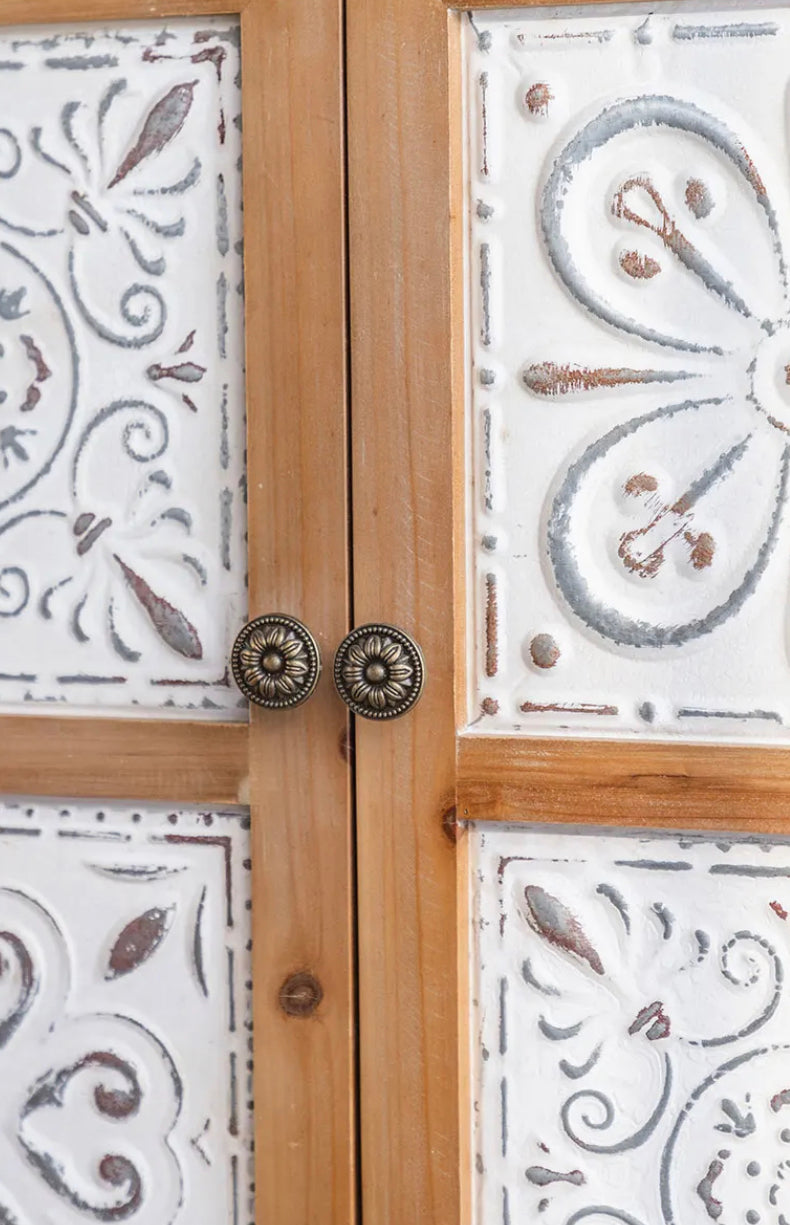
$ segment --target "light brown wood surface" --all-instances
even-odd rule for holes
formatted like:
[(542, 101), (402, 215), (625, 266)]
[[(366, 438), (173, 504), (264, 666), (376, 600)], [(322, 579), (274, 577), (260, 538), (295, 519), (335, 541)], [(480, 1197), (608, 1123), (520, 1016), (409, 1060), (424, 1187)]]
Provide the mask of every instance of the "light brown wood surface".
[[(354, 621), (389, 620), (415, 634), (426, 656), (426, 692), (421, 704), (399, 724), (357, 726), (357, 755), (362, 1203), (365, 1225), (419, 1221), (428, 1225), (466, 1225), (471, 1218), (468, 945), (468, 867), (464, 826), (469, 820), (783, 833), (790, 831), (790, 757), (785, 750), (458, 736), (451, 747), (453, 679), (459, 696), (458, 723), (465, 723), (466, 504), (462, 262), (461, 74), (457, 59), (458, 9), (504, 8), (500, 0), (452, 3), (436, 0), (347, 0), (354, 579)], [(444, 812), (448, 838), (438, 834)]]
[(250, 3), (258, 0), (161, 0), (2, 0), (0, 7), (0, 26), (63, 22), (67, 23), (93, 21), (126, 21), (239, 13)]
[[(277, 608), (301, 618), (318, 638), (325, 669), (315, 696), (290, 713), (253, 710), (250, 734), (250, 789), (252, 819), (257, 1220), (264, 1225), (353, 1225), (356, 1213), (351, 783), (346, 710), (331, 685), (332, 651), (348, 630), (345, 348), (344, 208), (340, 0), (256, 0), (242, 16), (243, 80), (251, 95), (244, 109), (246, 313), (247, 337), (250, 593), (250, 615)], [(312, 1017), (286, 1017), (277, 998), (285, 978), (305, 970), (320, 982), (324, 998)]]
[[(460, 11), (489, 10), (493, 9), (504, 10), (521, 8), (544, 7), (562, 8), (563, 6), (557, 4), (557, 0), (520, 0), (516, 3), (509, 3), (505, 0), (444, 0), (448, 9)], [(574, 0), (574, 6), (578, 5), (601, 4), (603, 0)], [(628, 0), (611, 0), (612, 3), (624, 3)], [(667, 0), (658, 0), (658, 3), (665, 3)]]
[(117, 798), (201, 804), (230, 804), (246, 802), (248, 786), (248, 725), (153, 720), (39, 716), (27, 716), (0, 718), (0, 794), (24, 794), (70, 798)]
[[(24, 794), (154, 799), (182, 805), (245, 802), (252, 814), (256, 1171), (257, 1225), (349, 1225), (356, 1221), (354, 986), (352, 924), (352, 838), (348, 719), (326, 673), (310, 703), (283, 714), (253, 710), (250, 725), (34, 716), (0, 719), (0, 790)], [(126, 20), (242, 12), (250, 615), (279, 611), (301, 618), (317, 636), (326, 661), (348, 628), (346, 361), (341, 0), (0, 0), (0, 24)], [(280, 987), (299, 970), (314, 974), (324, 996), (311, 1017), (286, 1016), (280, 1005)]]
[(786, 749), (714, 745), (461, 736), (458, 743), (458, 815), (463, 820), (520, 821), (659, 828), (742, 830), (764, 833), (787, 833), (790, 828), (790, 756)]
[(362, 1218), (369, 1225), (459, 1225), (459, 1194), (456, 870), (452, 815), (454, 789), (452, 489), (449, 233), (448, 57), (447, 16), (440, 0), (347, 0), (353, 479), (354, 622), (390, 621), (415, 636), (426, 657), (426, 684), (423, 699), (406, 717), (388, 724), (356, 720), (357, 758)]

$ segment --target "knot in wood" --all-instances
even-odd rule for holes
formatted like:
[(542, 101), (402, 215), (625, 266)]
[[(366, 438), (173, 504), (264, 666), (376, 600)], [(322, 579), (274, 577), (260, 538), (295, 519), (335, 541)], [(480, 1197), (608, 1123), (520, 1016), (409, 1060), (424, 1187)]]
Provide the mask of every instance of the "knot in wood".
[(306, 971), (300, 971), (289, 976), (281, 986), (279, 994), (279, 1003), (282, 1010), (289, 1016), (304, 1018), (313, 1015), (318, 1008), (323, 998), (323, 990), (319, 981), (310, 973)]

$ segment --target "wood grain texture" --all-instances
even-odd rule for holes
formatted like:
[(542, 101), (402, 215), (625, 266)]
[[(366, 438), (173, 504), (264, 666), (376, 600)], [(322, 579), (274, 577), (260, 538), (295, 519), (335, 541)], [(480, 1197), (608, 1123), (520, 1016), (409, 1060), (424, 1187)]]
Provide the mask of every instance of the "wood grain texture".
[(347, 0), (353, 474), (354, 622), (389, 621), (413, 634), (423, 649), (426, 665), (425, 695), (409, 715), (392, 723), (356, 722), (357, 753), (362, 1215), (366, 1225), (459, 1225), (459, 1182), (456, 858), (454, 841), (442, 830), (454, 796), (452, 486), (452, 399), (449, 254), (448, 19), (441, 0)]
[(247, 790), (248, 725), (102, 718), (13, 716), (0, 718), (0, 794), (55, 796), (67, 798), (108, 798), (201, 804), (230, 804), (242, 802)]
[(240, 13), (250, 0), (162, 0), (0, 0), (0, 25), (12, 25), (98, 21), (125, 21)]
[(517, 821), (693, 829), (750, 830), (762, 833), (790, 832), (790, 755), (785, 747), (765, 748), (715, 745), (462, 736), (458, 743), (458, 813), (463, 820)]
[[(444, 0), (446, 7), (453, 10), (462, 11), (489, 10), (494, 9), (501, 11), (522, 8), (547, 7), (560, 8), (564, 7), (557, 4), (557, 0), (515, 0), (509, 3), (502, 0)], [(574, 5), (600, 4), (602, 0), (574, 0)], [(626, 0), (612, 0), (613, 3), (626, 3)], [(667, 0), (658, 0), (659, 5)]]
[[(263, 1225), (353, 1225), (356, 1215), (351, 782), (346, 711), (331, 686), (331, 650), (348, 630), (343, 131), (340, 0), (255, 0), (242, 16), (249, 496), (250, 615), (279, 610), (303, 619), (318, 639), (326, 668), (315, 695), (303, 706), (288, 712), (252, 711), (250, 761), (252, 819), (257, 1220)], [(278, 1003), (282, 982), (299, 971), (311, 972), (323, 987), (323, 1000), (311, 1017), (287, 1016)]]

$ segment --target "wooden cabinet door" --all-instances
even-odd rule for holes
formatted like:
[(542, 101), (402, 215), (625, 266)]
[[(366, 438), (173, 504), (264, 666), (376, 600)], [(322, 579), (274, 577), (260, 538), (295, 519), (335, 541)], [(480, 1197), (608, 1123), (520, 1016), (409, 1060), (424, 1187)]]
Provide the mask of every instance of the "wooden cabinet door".
[(366, 1225), (403, 1221), (505, 1225), (522, 1220), (653, 1222), (776, 1219), (785, 1183), (786, 1022), (788, 829), (786, 484), (788, 412), (786, 58), (790, 13), (784, 5), (673, 4), (449, 9), (439, 0), (349, 0), (348, 18), (354, 582), (354, 621), (390, 621), (414, 635), (426, 656), (425, 696), (406, 719), (357, 725), (362, 1188)]
[(1, 0), (0, 171), (0, 504), (0, 1079), (3, 1083), (0, 1218), (12, 1225), (79, 1221), (344, 1223), (355, 1219), (354, 1084), (349, 756), (346, 713), (325, 674), (310, 701), (288, 710), (250, 708), (230, 677), (231, 647), (244, 621), (268, 612), (302, 619), (326, 656), (347, 629), (343, 136), (340, 5), (245, 0)]

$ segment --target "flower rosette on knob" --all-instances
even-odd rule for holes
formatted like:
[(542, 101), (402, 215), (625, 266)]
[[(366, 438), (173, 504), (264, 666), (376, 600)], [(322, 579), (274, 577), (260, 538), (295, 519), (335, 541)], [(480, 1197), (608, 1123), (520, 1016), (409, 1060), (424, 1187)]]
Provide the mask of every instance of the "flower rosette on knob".
[(240, 689), (251, 702), (269, 709), (282, 709), (298, 705), (312, 694), (320, 674), (320, 658), (316, 642), (305, 626), (293, 618), (271, 614), (254, 619), (240, 632), (233, 649), (231, 661), (234, 678)]
[(335, 683), (341, 697), (355, 714), (374, 719), (396, 718), (407, 712), (420, 698), (424, 677), (424, 665), (420, 649), (411, 637), (395, 627), (387, 625), (365, 625), (354, 630), (341, 644), (335, 660)]

